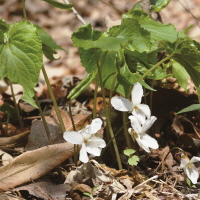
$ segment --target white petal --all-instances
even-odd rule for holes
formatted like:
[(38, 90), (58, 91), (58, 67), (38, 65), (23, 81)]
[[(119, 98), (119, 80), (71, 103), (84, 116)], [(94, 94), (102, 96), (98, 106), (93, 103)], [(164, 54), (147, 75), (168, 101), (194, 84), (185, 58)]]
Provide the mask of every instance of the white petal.
[(197, 182), (197, 178), (198, 180), (199, 174), (197, 169), (195, 166), (191, 168), (185, 167), (184, 169), (186, 170), (184, 170), (186, 174), (193, 184), (196, 184)]
[(151, 152), (148, 146), (149, 145), (145, 143), (147, 142), (142, 141), (139, 136), (137, 139), (136, 137), (136, 140), (139, 146), (145, 150), (146, 152), (150, 153)]
[(102, 123), (102, 120), (99, 118), (95, 118), (97, 119), (93, 119), (92, 122), (88, 127), (89, 127), (89, 130), (90, 134), (94, 134), (99, 130), (101, 129), (103, 121)]
[(68, 142), (72, 143), (73, 144), (82, 144), (84, 140), (82, 136), (79, 132), (73, 131), (67, 131), (65, 132), (64, 133), (63, 138)]
[(104, 148), (106, 145), (105, 141), (102, 139), (98, 137), (94, 137), (90, 139), (86, 144), (86, 148), (87, 152), (96, 156), (99, 156), (101, 151), (101, 148)]
[(89, 160), (86, 150), (85, 142), (84, 144), (83, 142), (82, 147), (79, 153), (79, 160), (84, 163), (87, 163)]
[(149, 118), (151, 116), (151, 112), (149, 106), (144, 104), (139, 104), (141, 105), (137, 105), (137, 106), (140, 112), (141, 111), (144, 113), (147, 118)]
[(91, 134), (89, 130), (89, 126), (90, 125), (86, 126), (87, 127), (83, 129), (78, 131), (78, 132), (83, 138), (83, 140), (87, 140), (91, 138)]
[(116, 110), (123, 111), (128, 112), (126, 111), (131, 111), (133, 110), (133, 106), (131, 102), (127, 99), (123, 97), (112, 97), (111, 100), (111, 104)]
[(137, 105), (141, 103), (142, 98), (143, 94), (143, 90), (142, 85), (138, 82), (134, 84), (133, 89), (131, 94), (132, 98), (132, 103), (135, 105)]
[(194, 157), (192, 157), (190, 162), (192, 163), (200, 161), (200, 157), (192, 156)]
[(136, 133), (140, 134), (142, 129), (142, 128), (139, 121), (138, 120), (135, 116), (131, 115), (132, 116), (129, 116), (130, 121), (131, 119), (131, 125), (133, 129), (134, 129)]
[(102, 149), (97, 147), (92, 148), (88, 147), (86, 147), (88, 153), (89, 153), (95, 156), (100, 156), (101, 152)]
[[(181, 160), (180, 167), (185, 168), (185, 167), (188, 162), (188, 160), (181, 156)], [(184, 154), (183, 153), (183, 155), (184, 155)]]
[(155, 116), (151, 116), (150, 118), (146, 120), (142, 127), (142, 133), (145, 133), (153, 124), (157, 118)]
[(132, 113), (132, 115), (136, 117), (142, 126), (145, 122), (146, 117), (144, 113), (139, 110), (139, 113), (138, 111), (137, 113), (135, 108)]
[(147, 134), (141, 134), (140, 136), (141, 142), (147, 145), (149, 145), (147, 146), (153, 149), (157, 149), (159, 146), (157, 141), (152, 137)]
[(97, 137), (94, 137), (90, 140), (94, 143), (95, 143), (96, 146), (102, 148), (104, 148), (106, 145), (105, 141), (101, 138)]

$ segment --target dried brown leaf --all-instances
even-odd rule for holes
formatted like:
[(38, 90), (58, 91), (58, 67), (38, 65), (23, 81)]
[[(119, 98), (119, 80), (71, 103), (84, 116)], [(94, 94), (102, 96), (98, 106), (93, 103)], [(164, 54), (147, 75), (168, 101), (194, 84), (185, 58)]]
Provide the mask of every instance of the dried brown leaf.
[(21, 133), (21, 130), (19, 126), (16, 126), (10, 123), (8, 123), (4, 122), (3, 124), (2, 122), (2, 127), (3, 129), (2, 130), (8, 137), (11, 136), (17, 135)]
[[(157, 150), (157, 151), (159, 155), (160, 160), (162, 161), (163, 167), (164, 169), (164, 164), (167, 165), (168, 169), (171, 170), (172, 170), (172, 167), (174, 163), (172, 153), (169, 153), (170, 149), (169, 146), (167, 146), (165, 147), (160, 150), (161, 149)], [(167, 153), (168, 155), (166, 158)], [(156, 150), (153, 151), (156, 152)]]
[[(73, 117), (75, 126), (77, 131), (78, 130), (79, 130), (83, 128), (87, 125), (92, 121), (92, 115), (90, 114), (78, 114)], [(71, 121), (71, 119), (66, 111), (59, 109), (60, 113), (64, 123), (66, 130), (67, 131), (73, 131), (73, 127)], [(60, 135), (58, 135), (54, 140), (53, 138), (53, 143), (57, 142), (61, 138), (59, 137), (63, 137), (63, 134)], [(55, 111), (56, 110), (52, 109), (52, 113), (51, 113), (56, 121), (57, 122), (58, 122), (57, 115), (56, 117)]]
[[(43, 121), (39, 120), (34, 120), (32, 123), (31, 130), (30, 134), (28, 138), (28, 141), (25, 148), (26, 151), (34, 150), (45, 146), (49, 145), (49, 142), (46, 131), (44, 127)], [(58, 137), (60, 134), (61, 136), (61, 130), (59, 125), (58, 127), (56, 121), (55, 123), (55, 118), (54, 118), (50, 116), (45, 116), (45, 119), (47, 123), (48, 128), (50, 132), (50, 136), (52, 141)], [(56, 141), (56, 143), (61, 143), (65, 141), (62, 136), (61, 138), (60, 136), (60, 140)]]
[(80, 166), (74, 171), (71, 171), (66, 178), (65, 184), (66, 183), (71, 184), (74, 182), (83, 183), (83, 180), (86, 181), (90, 179), (91, 179), (94, 186), (99, 186), (95, 189), (95, 193), (98, 193), (98, 196), (103, 198), (105, 199), (109, 196), (114, 193), (125, 193), (126, 191), (125, 187), (121, 184), (117, 178), (112, 175), (110, 171), (107, 170), (95, 160), (91, 160), (91, 161)]
[(177, 137), (178, 137), (184, 134), (184, 128), (180, 120), (180, 117), (177, 115), (176, 115), (173, 120), (172, 126), (171, 124), (172, 129)]
[[(72, 188), (70, 192), (70, 197), (74, 200), (82, 200), (82, 197), (81, 197), (83, 194), (84, 193), (92, 194), (92, 188), (89, 186), (85, 184), (73, 183), (72, 186)], [(90, 199), (89, 197), (88, 199)]]
[(66, 192), (68, 192), (71, 190), (71, 186), (67, 184), (62, 184), (56, 185), (51, 182), (46, 176), (45, 176), (40, 179), (36, 180), (35, 182), (31, 184), (27, 184), (16, 188), (16, 190), (20, 191), (23, 190), (27, 190), (29, 193), (30, 194), (41, 199), (46, 200), (64, 200), (66, 195)]
[(27, 152), (17, 157), (7, 165), (0, 168), (0, 189), (4, 189), (5, 190), (22, 184), (29, 181), (34, 180), (44, 175), (63, 162), (73, 155), (73, 144), (67, 143), (62, 143), (60, 144), (50, 145), (36, 150)]
[(27, 138), (30, 132), (31, 131), (26, 131), (22, 133), (20, 133), (20, 134), (9, 137), (1, 137), (0, 143), (0, 147), (16, 147), (22, 145), (23, 141), (25, 141)]

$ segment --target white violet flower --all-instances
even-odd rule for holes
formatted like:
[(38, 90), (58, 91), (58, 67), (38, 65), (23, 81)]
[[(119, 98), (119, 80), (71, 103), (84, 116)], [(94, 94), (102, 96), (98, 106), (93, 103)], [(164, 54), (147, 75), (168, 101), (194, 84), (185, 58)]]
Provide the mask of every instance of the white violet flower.
[(143, 90), (142, 85), (138, 82), (136, 82), (133, 87), (131, 94), (131, 96), (132, 102), (131, 102), (127, 99), (123, 97), (117, 96), (119, 97), (112, 97), (111, 102), (112, 105), (116, 110), (128, 112), (132, 112), (133, 115), (136, 116), (141, 124), (144, 124), (146, 116), (148, 118), (149, 118), (151, 114), (151, 112), (149, 106), (144, 104), (141, 104), (141, 102), (143, 94)]
[(101, 129), (103, 121), (99, 118), (95, 118), (97, 119), (93, 119), (91, 124), (86, 126), (84, 129), (77, 131), (66, 131), (63, 136), (66, 141), (71, 143), (74, 144), (82, 145), (81, 150), (80, 148), (79, 160), (85, 163), (87, 163), (89, 160), (87, 152), (95, 156), (100, 156), (101, 151), (106, 145), (105, 141), (101, 138), (96, 136), (95, 135), (96, 132)]
[(200, 161), (200, 157), (195, 157), (194, 155), (191, 159), (191, 160), (184, 154), (181, 155), (181, 160), (180, 167), (182, 167), (184, 171), (187, 176), (191, 181), (194, 184), (198, 183), (197, 182), (197, 180), (199, 176), (198, 170), (193, 163), (196, 162)]
[(146, 131), (150, 128), (157, 118), (154, 116), (152, 116), (144, 122), (144, 123), (142, 126), (136, 117), (131, 115), (129, 118), (131, 120), (131, 124), (132, 128), (128, 128), (130, 129), (128, 130), (133, 140), (135, 140), (141, 148), (142, 147), (146, 152), (150, 152), (150, 151), (149, 147), (153, 149), (157, 149), (159, 146), (156, 140), (147, 134), (146, 135)]

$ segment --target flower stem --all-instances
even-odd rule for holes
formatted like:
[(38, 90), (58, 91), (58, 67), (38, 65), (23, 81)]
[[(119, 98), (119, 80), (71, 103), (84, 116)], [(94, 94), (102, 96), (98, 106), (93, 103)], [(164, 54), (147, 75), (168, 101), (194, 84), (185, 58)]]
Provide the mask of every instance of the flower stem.
[[(99, 72), (98, 74), (101, 88), (103, 100), (104, 106), (106, 117), (107, 124), (110, 134), (111, 138), (115, 137), (114, 136), (113, 130), (111, 125), (111, 121), (110, 120), (108, 111), (105, 98), (105, 93), (104, 89), (103, 84), (101, 73), (101, 66), (100, 68), (98, 57), (97, 59), (96, 48), (95, 51), (95, 56), (97, 67)], [(122, 165), (120, 157), (119, 152), (116, 141), (117, 140), (113, 139), (113, 144), (116, 156), (119, 169), (122, 169)], [(107, 53), (106, 51), (104, 55), (107, 55)]]
[(110, 104), (111, 100), (113, 93), (114, 88), (117, 76), (118, 76), (118, 72), (116, 72), (113, 79), (110, 91), (109, 99), (108, 108), (108, 112), (111, 113), (111, 102)]
[(97, 94), (99, 82), (99, 78), (97, 77), (96, 85), (95, 86), (94, 97), (94, 101), (93, 114), (93, 119), (97, 118), (96, 117), (96, 113), (97, 99)]
[(23, 122), (21, 117), (19, 108), (17, 104), (14, 92), (12, 83), (11, 82), (10, 80), (9, 83), (9, 84), (11, 88), (11, 91), (12, 95), (15, 108), (16, 112), (20, 127), (21, 131), (25, 130), (24, 129), (23, 126)]
[(22, 2), (23, 12), (24, 19), (27, 20), (27, 18), (25, 6), (25, 1), (27, 0), (23, 0)]
[[(97, 99), (97, 95), (99, 83), (99, 77), (97, 77), (96, 86), (95, 87), (94, 100), (94, 104), (93, 115), (93, 119), (96, 118), (96, 109)], [(102, 70), (103, 64), (104, 64), (107, 53), (105, 53), (102, 59), (101, 65), (100, 68), (100, 72)]]
[(128, 121), (127, 123), (122, 126), (114, 136), (114, 137), (110, 139), (106, 146), (102, 151), (101, 155), (98, 160), (99, 161), (100, 161), (107, 149), (110, 145), (114, 138), (116, 138), (120, 132), (121, 132), (124, 127), (124, 125), (127, 125), (131, 122)]
[(52, 139), (51, 138), (49, 129), (45, 118), (44, 114), (42, 110), (39, 102), (38, 99), (37, 95), (35, 94), (34, 98), (39, 110), (40, 114), (40, 115), (42, 119), (43, 124), (48, 138), (49, 144), (52, 144)]
[(184, 150), (178, 147), (175, 147), (171, 148), (162, 160), (161, 162), (156, 169), (156, 172), (160, 167), (161, 165), (162, 167), (161, 166), (162, 170), (164, 170), (164, 162), (167, 158), (170, 153), (174, 150), (176, 149), (181, 151), (184, 152)]
[[(71, 108), (72, 107), (71, 100), (69, 100), (69, 114), (71, 119), (73, 130), (76, 131), (76, 127), (74, 121)], [(74, 144), (74, 162), (77, 167), (78, 157), (78, 145), (76, 144)]]
[(57, 103), (53, 92), (48, 78), (46, 71), (44, 67), (44, 65), (42, 65), (42, 71), (47, 85), (49, 92), (50, 95), (55, 109), (56, 115), (57, 113), (58, 120), (60, 124), (62, 133), (64, 133), (66, 129), (65, 128), (61, 115), (59, 111)]
[(164, 62), (170, 59), (174, 54), (175, 53), (172, 54), (167, 57), (166, 57), (160, 61), (155, 65), (147, 71), (139, 78), (137, 82), (141, 82), (147, 75), (158, 67)]
[(127, 120), (127, 112), (124, 112), (122, 113), (123, 117), (123, 122), (124, 132), (126, 143), (128, 148), (131, 149), (131, 145), (130, 138), (128, 131)]
[(73, 117), (71, 107), (72, 107), (71, 100), (69, 100), (69, 113), (72, 124), (73, 130), (76, 131), (76, 129)]

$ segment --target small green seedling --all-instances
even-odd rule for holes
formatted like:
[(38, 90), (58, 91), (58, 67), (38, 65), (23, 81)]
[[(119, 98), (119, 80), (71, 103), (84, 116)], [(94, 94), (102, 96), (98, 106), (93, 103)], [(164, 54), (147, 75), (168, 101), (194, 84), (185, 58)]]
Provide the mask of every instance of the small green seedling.
[(93, 194), (94, 189), (95, 189), (99, 186), (96, 186), (92, 188), (91, 193), (82, 193), (85, 195), (91, 198), (92, 199), (94, 199), (92, 194)]
[(196, 186), (192, 184), (191, 180), (188, 178), (186, 178), (186, 183), (189, 187), (190, 188), (196, 188)]
[(136, 151), (133, 149), (126, 149), (125, 151), (124, 149), (124, 154), (128, 156), (129, 157), (128, 161), (129, 165), (133, 166), (137, 166), (139, 159), (140, 158), (136, 155), (131, 155), (134, 154)]

